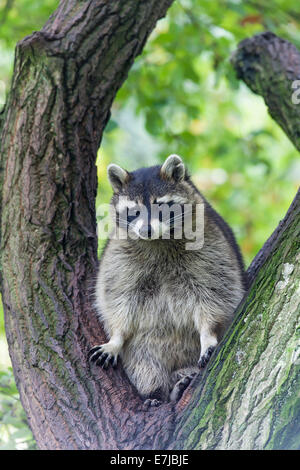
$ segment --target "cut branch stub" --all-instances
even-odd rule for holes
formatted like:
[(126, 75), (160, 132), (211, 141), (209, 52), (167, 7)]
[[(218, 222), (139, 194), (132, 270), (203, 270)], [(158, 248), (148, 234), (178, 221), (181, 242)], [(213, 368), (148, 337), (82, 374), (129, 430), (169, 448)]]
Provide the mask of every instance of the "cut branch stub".
[(267, 104), (270, 114), (286, 133), (297, 149), (300, 150), (300, 105), (293, 101), (293, 95), (295, 91), (293, 84), (296, 80), (300, 80), (300, 54), (298, 50), (294, 45), (270, 32), (266, 32), (245, 40), (240, 43), (237, 50), (233, 55), (231, 60), (233, 65), (236, 70), (238, 78), (242, 79), (249, 87), (252, 91), (262, 96)]

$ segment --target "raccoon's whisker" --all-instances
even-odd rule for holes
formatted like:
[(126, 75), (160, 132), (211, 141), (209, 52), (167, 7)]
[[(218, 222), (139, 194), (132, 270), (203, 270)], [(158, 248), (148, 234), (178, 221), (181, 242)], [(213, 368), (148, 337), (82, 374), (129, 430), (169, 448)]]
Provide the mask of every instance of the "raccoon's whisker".
[(180, 218), (183, 218), (184, 216), (185, 215), (189, 215), (189, 213), (187, 212), (184, 214), (180, 214), (178, 215), (170, 218), (170, 220), (176, 220)]
[(127, 221), (128, 220), (123, 219), (119, 219), (119, 226), (122, 228), (129, 228), (131, 227), (132, 229), (132, 224)]
[(188, 211), (186, 211), (186, 212), (182, 214), (182, 213), (178, 215), (171, 218), (170, 217), (170, 222), (172, 222), (180, 218), (182, 219), (185, 215), (190, 215), (192, 212), (192, 210)]
[(181, 210), (181, 213), (176, 215), (175, 216), (175, 217), (182, 216), (185, 214), (191, 213), (193, 209), (192, 208), (190, 209), (186, 209), (183, 213)]
[(118, 220), (119, 224), (121, 222), (125, 224), (123, 225), (129, 226), (129, 223), (126, 219), (120, 218)]
[(129, 225), (128, 221), (122, 220), (117, 221), (120, 223), (123, 223), (125, 225)]

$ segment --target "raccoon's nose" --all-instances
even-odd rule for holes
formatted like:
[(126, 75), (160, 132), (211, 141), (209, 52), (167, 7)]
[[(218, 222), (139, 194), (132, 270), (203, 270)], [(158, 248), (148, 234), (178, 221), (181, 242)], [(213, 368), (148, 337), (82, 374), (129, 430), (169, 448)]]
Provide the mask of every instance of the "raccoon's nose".
[(142, 238), (151, 238), (151, 225), (144, 225), (146, 226), (142, 226), (139, 230), (139, 234), (141, 237)]

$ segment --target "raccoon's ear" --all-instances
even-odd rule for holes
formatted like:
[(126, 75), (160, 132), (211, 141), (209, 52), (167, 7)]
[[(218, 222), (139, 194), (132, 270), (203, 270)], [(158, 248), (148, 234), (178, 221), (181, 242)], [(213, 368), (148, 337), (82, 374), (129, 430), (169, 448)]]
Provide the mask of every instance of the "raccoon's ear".
[(129, 175), (127, 171), (123, 169), (119, 166), (115, 164), (110, 164), (107, 169), (108, 178), (113, 189), (113, 191), (118, 193), (122, 188), (125, 183), (129, 180)]
[(172, 179), (177, 182), (179, 182), (183, 180), (185, 175), (185, 168), (181, 158), (177, 155), (175, 154), (171, 154), (173, 155), (168, 156), (161, 168), (161, 176), (168, 179)]

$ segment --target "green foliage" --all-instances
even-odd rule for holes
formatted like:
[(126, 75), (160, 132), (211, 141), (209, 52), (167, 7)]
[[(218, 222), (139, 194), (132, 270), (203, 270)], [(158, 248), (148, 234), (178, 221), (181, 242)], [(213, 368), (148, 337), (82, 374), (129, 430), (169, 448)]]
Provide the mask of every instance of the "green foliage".
[(15, 449), (35, 449), (36, 447), (31, 431), (29, 430), (25, 413), (20, 402), (19, 395), (15, 383), (11, 367), (9, 367), (7, 371), (0, 371), (0, 450)]
[(1, 40), (4, 45), (9, 48), (14, 49), (16, 42), (24, 38), (24, 37), (41, 28), (59, 4), (59, 0), (44, 0), (41, 2), (34, 2), (30, 0), (0, 0), (0, 30)]
[(5, 102), (7, 94), (9, 90), (10, 81), (13, 69), (14, 53), (15, 46), (17, 42), (34, 31), (39, 30), (58, 6), (59, 0), (44, 0), (41, 2), (34, 2), (30, 0), (0, 0), (0, 111)]

